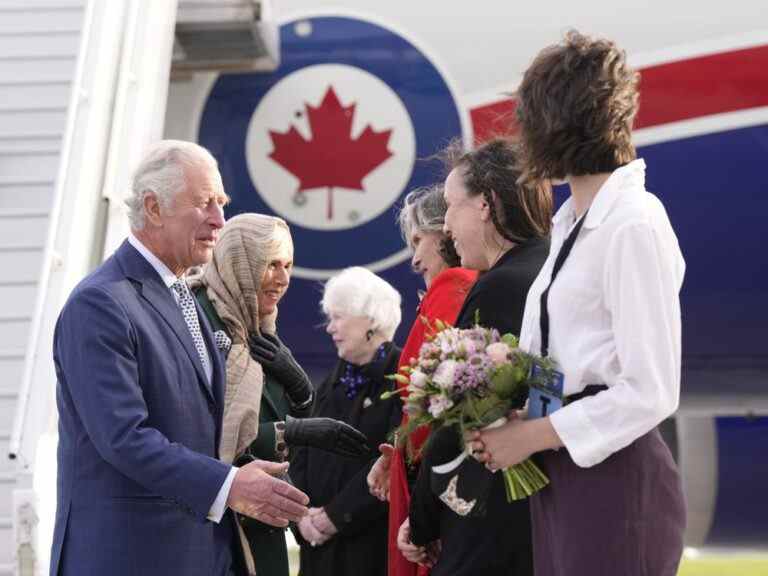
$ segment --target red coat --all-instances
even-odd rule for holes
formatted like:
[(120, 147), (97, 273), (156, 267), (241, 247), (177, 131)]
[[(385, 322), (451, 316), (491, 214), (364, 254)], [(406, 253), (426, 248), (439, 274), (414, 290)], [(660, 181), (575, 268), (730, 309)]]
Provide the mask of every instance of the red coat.
[[(418, 312), (418, 316), (413, 325), (401, 353), (399, 366), (407, 365), (412, 357), (417, 357), (425, 336), (425, 325), (419, 317), (424, 317), (431, 322), (437, 319), (453, 324), (456, 320), (463, 303), (477, 277), (477, 272), (459, 268), (448, 268), (436, 276), (422, 299)], [(390, 470), (389, 537), (388, 572), (389, 576), (415, 576), (419, 574), (429, 574), (427, 570), (406, 560), (397, 548), (397, 535), (400, 525), (408, 516), (410, 496), (402, 451), (395, 451)], [(411, 444), (416, 451), (420, 448), (429, 434), (429, 428), (422, 428), (411, 435)]]

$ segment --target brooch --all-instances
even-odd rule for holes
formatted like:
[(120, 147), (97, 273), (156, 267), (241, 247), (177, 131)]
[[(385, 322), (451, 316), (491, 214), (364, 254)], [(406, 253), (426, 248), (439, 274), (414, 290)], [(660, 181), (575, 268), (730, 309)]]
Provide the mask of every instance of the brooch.
[(461, 516), (466, 516), (471, 512), (475, 505), (477, 500), (466, 501), (457, 496), (457, 487), (458, 475), (455, 475), (449, 482), (446, 489), (439, 497), (452, 511)]

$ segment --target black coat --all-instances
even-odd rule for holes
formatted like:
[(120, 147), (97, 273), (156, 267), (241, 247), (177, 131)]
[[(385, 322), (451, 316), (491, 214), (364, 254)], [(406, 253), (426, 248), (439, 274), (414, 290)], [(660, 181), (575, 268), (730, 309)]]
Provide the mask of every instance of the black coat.
[(398, 396), (384, 401), (380, 394), (394, 388), (394, 383), (384, 377), (396, 372), (400, 349), (388, 343), (384, 359), (370, 364), (365, 368), (370, 378), (367, 387), (362, 389), (350, 400), (339, 380), (346, 363), (340, 360), (330, 375), (319, 387), (313, 416), (333, 418), (347, 422), (365, 434), (372, 449), (370, 457), (365, 459), (343, 457), (313, 448), (301, 448), (292, 460), (290, 474), (295, 485), (310, 496), (310, 506), (323, 507), (339, 532), (322, 546), (312, 547), (299, 536), (301, 567), (301, 576), (329, 576), (386, 575), (387, 529), (387, 505), (372, 496), (367, 485), (366, 477), (378, 454), (376, 449), (379, 444), (389, 440), (389, 435), (400, 422), (402, 414), (402, 404)]
[[(529, 507), (527, 499), (508, 504), (501, 474), (492, 474), (472, 458), (467, 458), (458, 470), (457, 495), (467, 500), (482, 495), (486, 505), (483, 515), (460, 516), (443, 503), (438, 496), (445, 489), (445, 483), (430, 468), (451, 461), (458, 456), (463, 448), (457, 427), (450, 427), (435, 431), (426, 450), (412, 496), (410, 519), (413, 542), (422, 545), (437, 539), (442, 540), (442, 551), (438, 563), (432, 571), (432, 576), (464, 576), (486, 574), (506, 574), (512, 576), (533, 576)], [(488, 271), (480, 276), (468, 295), (458, 317), (456, 327), (471, 328), (479, 314), (479, 325), (519, 336), (528, 289), (536, 277), (548, 254), (550, 241), (537, 239), (512, 248)]]

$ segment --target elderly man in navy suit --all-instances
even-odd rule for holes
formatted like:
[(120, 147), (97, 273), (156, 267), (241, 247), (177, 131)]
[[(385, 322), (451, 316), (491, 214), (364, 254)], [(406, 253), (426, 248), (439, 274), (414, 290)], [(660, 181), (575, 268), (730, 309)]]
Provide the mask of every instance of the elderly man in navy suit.
[(281, 528), (307, 513), (307, 496), (276, 477), (286, 472), (287, 465), (256, 461), (238, 469), (217, 460), (224, 394), (225, 370), (205, 315), (199, 311), (185, 281), (185, 271), (210, 260), (219, 229), (224, 225), (223, 206), (227, 199), (215, 159), (202, 147), (188, 142), (164, 141), (155, 145), (134, 174), (129, 210), (131, 234), (115, 253), (75, 288), (59, 316), (54, 339), (54, 359), (58, 378), (57, 401), (59, 411), (58, 498), (51, 566), (51, 575), (76, 576), (228, 575), (242, 573), (235, 549), (234, 510)]

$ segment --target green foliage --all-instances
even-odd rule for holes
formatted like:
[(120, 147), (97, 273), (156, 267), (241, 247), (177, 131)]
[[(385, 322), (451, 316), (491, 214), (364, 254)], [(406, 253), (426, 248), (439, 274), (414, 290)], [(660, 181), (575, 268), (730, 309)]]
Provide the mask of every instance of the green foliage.
[(497, 394), (492, 393), (486, 396), (479, 398), (468, 395), (460, 410), (462, 428), (480, 428), (489, 424), (501, 417), (506, 415), (507, 405)]
[(498, 368), (490, 381), (490, 388), (499, 398), (507, 400), (518, 397), (527, 389), (527, 377), (530, 369), (527, 361), (522, 360), (513, 364), (502, 365)]
[(514, 335), (510, 333), (507, 333), (501, 336), (501, 341), (508, 345), (510, 348), (514, 349), (518, 347), (519, 342), (518, 338)]

